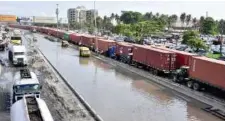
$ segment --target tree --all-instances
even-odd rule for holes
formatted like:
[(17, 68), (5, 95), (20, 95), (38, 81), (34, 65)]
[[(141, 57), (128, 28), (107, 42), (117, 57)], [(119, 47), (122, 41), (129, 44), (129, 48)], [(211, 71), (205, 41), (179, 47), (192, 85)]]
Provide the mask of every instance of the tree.
[(120, 22), (120, 16), (117, 14), (115, 14), (115, 19), (118, 25)]
[(221, 33), (219, 34), (224, 34), (225, 30), (225, 22), (222, 18), (218, 23), (218, 31)]
[(168, 26), (169, 29), (172, 25), (173, 24), (177, 21), (177, 15), (173, 14), (174, 15), (169, 16), (167, 20)]
[(102, 18), (98, 16), (97, 18), (96, 16), (96, 24), (98, 25), (96, 25), (98, 29), (102, 29), (103, 27), (103, 19)]
[(120, 20), (125, 24), (133, 24), (139, 22), (142, 18), (142, 14), (138, 12), (128, 11), (122, 11), (122, 15), (120, 16)]
[(197, 25), (197, 18), (196, 17), (192, 19), (192, 22), (194, 26), (195, 29)]
[(144, 20), (151, 20), (153, 16), (152, 12), (146, 12), (144, 16)]
[(204, 19), (200, 27), (201, 29), (200, 28), (201, 32), (201, 33), (206, 34), (214, 35), (218, 33), (217, 25), (215, 21), (212, 19), (214, 18), (208, 17), (205, 19)]
[(157, 12), (155, 16), (157, 17), (155, 18), (159, 18), (160, 14)]
[(197, 38), (199, 34), (197, 31), (186, 31), (185, 33), (184, 31), (182, 43), (185, 44), (187, 44), (189, 40)]
[(112, 21), (115, 17), (114, 13), (112, 13), (110, 17), (110, 18)]
[(204, 50), (208, 49), (206, 45), (202, 40), (203, 39), (197, 38), (191, 38), (190, 41), (189, 39), (187, 44), (192, 48), (195, 48), (196, 50), (196, 52), (198, 52), (200, 48), (201, 49), (206, 49)]
[(182, 23), (182, 27), (183, 26), (186, 18), (186, 13), (182, 13), (180, 16), (180, 19)]
[(189, 14), (186, 16), (186, 20), (187, 26), (188, 26), (191, 20), (191, 14)]

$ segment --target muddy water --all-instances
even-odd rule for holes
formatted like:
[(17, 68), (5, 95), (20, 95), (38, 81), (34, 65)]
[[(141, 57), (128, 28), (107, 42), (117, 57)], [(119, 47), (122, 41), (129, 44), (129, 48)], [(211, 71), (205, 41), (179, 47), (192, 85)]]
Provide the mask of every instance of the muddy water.
[(165, 88), (137, 75), (121, 69), (110, 65), (94, 58), (79, 58), (78, 51), (74, 48), (70, 48), (64, 49), (60, 47), (60, 44), (46, 40), (41, 36), (38, 35), (38, 45), (40, 49), (43, 53), (67, 80), (84, 98), (105, 121), (219, 121), (219, 119), (205, 112), (198, 107), (192, 106), (193, 100), (187, 98), (183, 96), (178, 96)]

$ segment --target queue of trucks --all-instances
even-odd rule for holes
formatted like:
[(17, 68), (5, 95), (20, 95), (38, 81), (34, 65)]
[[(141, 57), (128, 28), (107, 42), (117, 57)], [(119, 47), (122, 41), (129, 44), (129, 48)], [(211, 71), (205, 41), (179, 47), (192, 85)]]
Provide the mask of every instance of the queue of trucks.
[(116, 41), (106, 39), (102, 37), (97, 37), (83, 34), (75, 33), (77, 32), (71, 33), (66, 32), (68, 31), (59, 30), (52, 28), (33, 26), (14, 25), (10, 25), (10, 27), (18, 28), (22, 29), (31, 30), (35, 29), (38, 32), (48, 35), (54, 36), (54, 37), (67, 40), (67, 41), (78, 45), (85, 46), (92, 50), (96, 52), (134, 66), (141, 67), (151, 72), (156, 75), (163, 73), (170, 76), (174, 82), (180, 83), (184, 83), (190, 88), (197, 90), (211, 88), (217, 88), (225, 91), (225, 76), (223, 73), (225, 70), (225, 62), (220, 60), (211, 59), (206, 57), (182, 51), (175, 50), (160, 46), (142, 45), (124, 42), (114, 42)]
[(22, 66), (24, 68), (15, 73), (13, 80), (13, 84), (10, 99), (11, 99), (10, 104), (11, 105), (10, 110), (10, 115), (11, 121), (53, 121), (53, 119), (49, 110), (45, 102), (40, 98), (41, 94), (41, 91), (42, 87), (35, 73), (31, 71), (25, 67), (28, 64), (25, 45), (23, 45), (23, 43), (20, 30), (11, 30), (11, 35), (10, 40), (8, 43), (8, 58), (12, 65), (17, 66)]

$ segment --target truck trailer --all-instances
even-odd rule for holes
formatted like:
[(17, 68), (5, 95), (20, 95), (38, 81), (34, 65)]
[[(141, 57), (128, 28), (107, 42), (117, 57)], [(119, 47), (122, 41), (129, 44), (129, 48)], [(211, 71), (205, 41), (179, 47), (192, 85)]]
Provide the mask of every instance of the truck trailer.
[(206, 88), (210, 86), (210, 87), (214, 87), (218, 88), (222, 90), (225, 90), (225, 74), (224, 76), (225, 68), (225, 62), (220, 60), (217, 60), (209, 58), (202, 56), (192, 56), (190, 61), (189, 66), (182, 66), (179, 70), (178, 68), (174, 74), (173, 79), (173, 80), (177, 82), (186, 82), (188, 87), (197, 90), (201, 89), (202, 87)]
[(23, 99), (20, 100), (16, 102), (11, 106), (10, 113), (10, 117), (11, 121), (54, 121), (52, 116), (44, 100), (31, 96), (23, 96)]

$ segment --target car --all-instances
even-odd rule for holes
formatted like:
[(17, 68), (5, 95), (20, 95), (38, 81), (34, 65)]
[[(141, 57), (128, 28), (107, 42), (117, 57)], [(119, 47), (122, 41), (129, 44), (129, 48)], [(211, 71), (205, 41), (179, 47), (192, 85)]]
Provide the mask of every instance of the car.
[(125, 37), (124, 40), (124, 42), (135, 43), (135, 39), (131, 37)]

